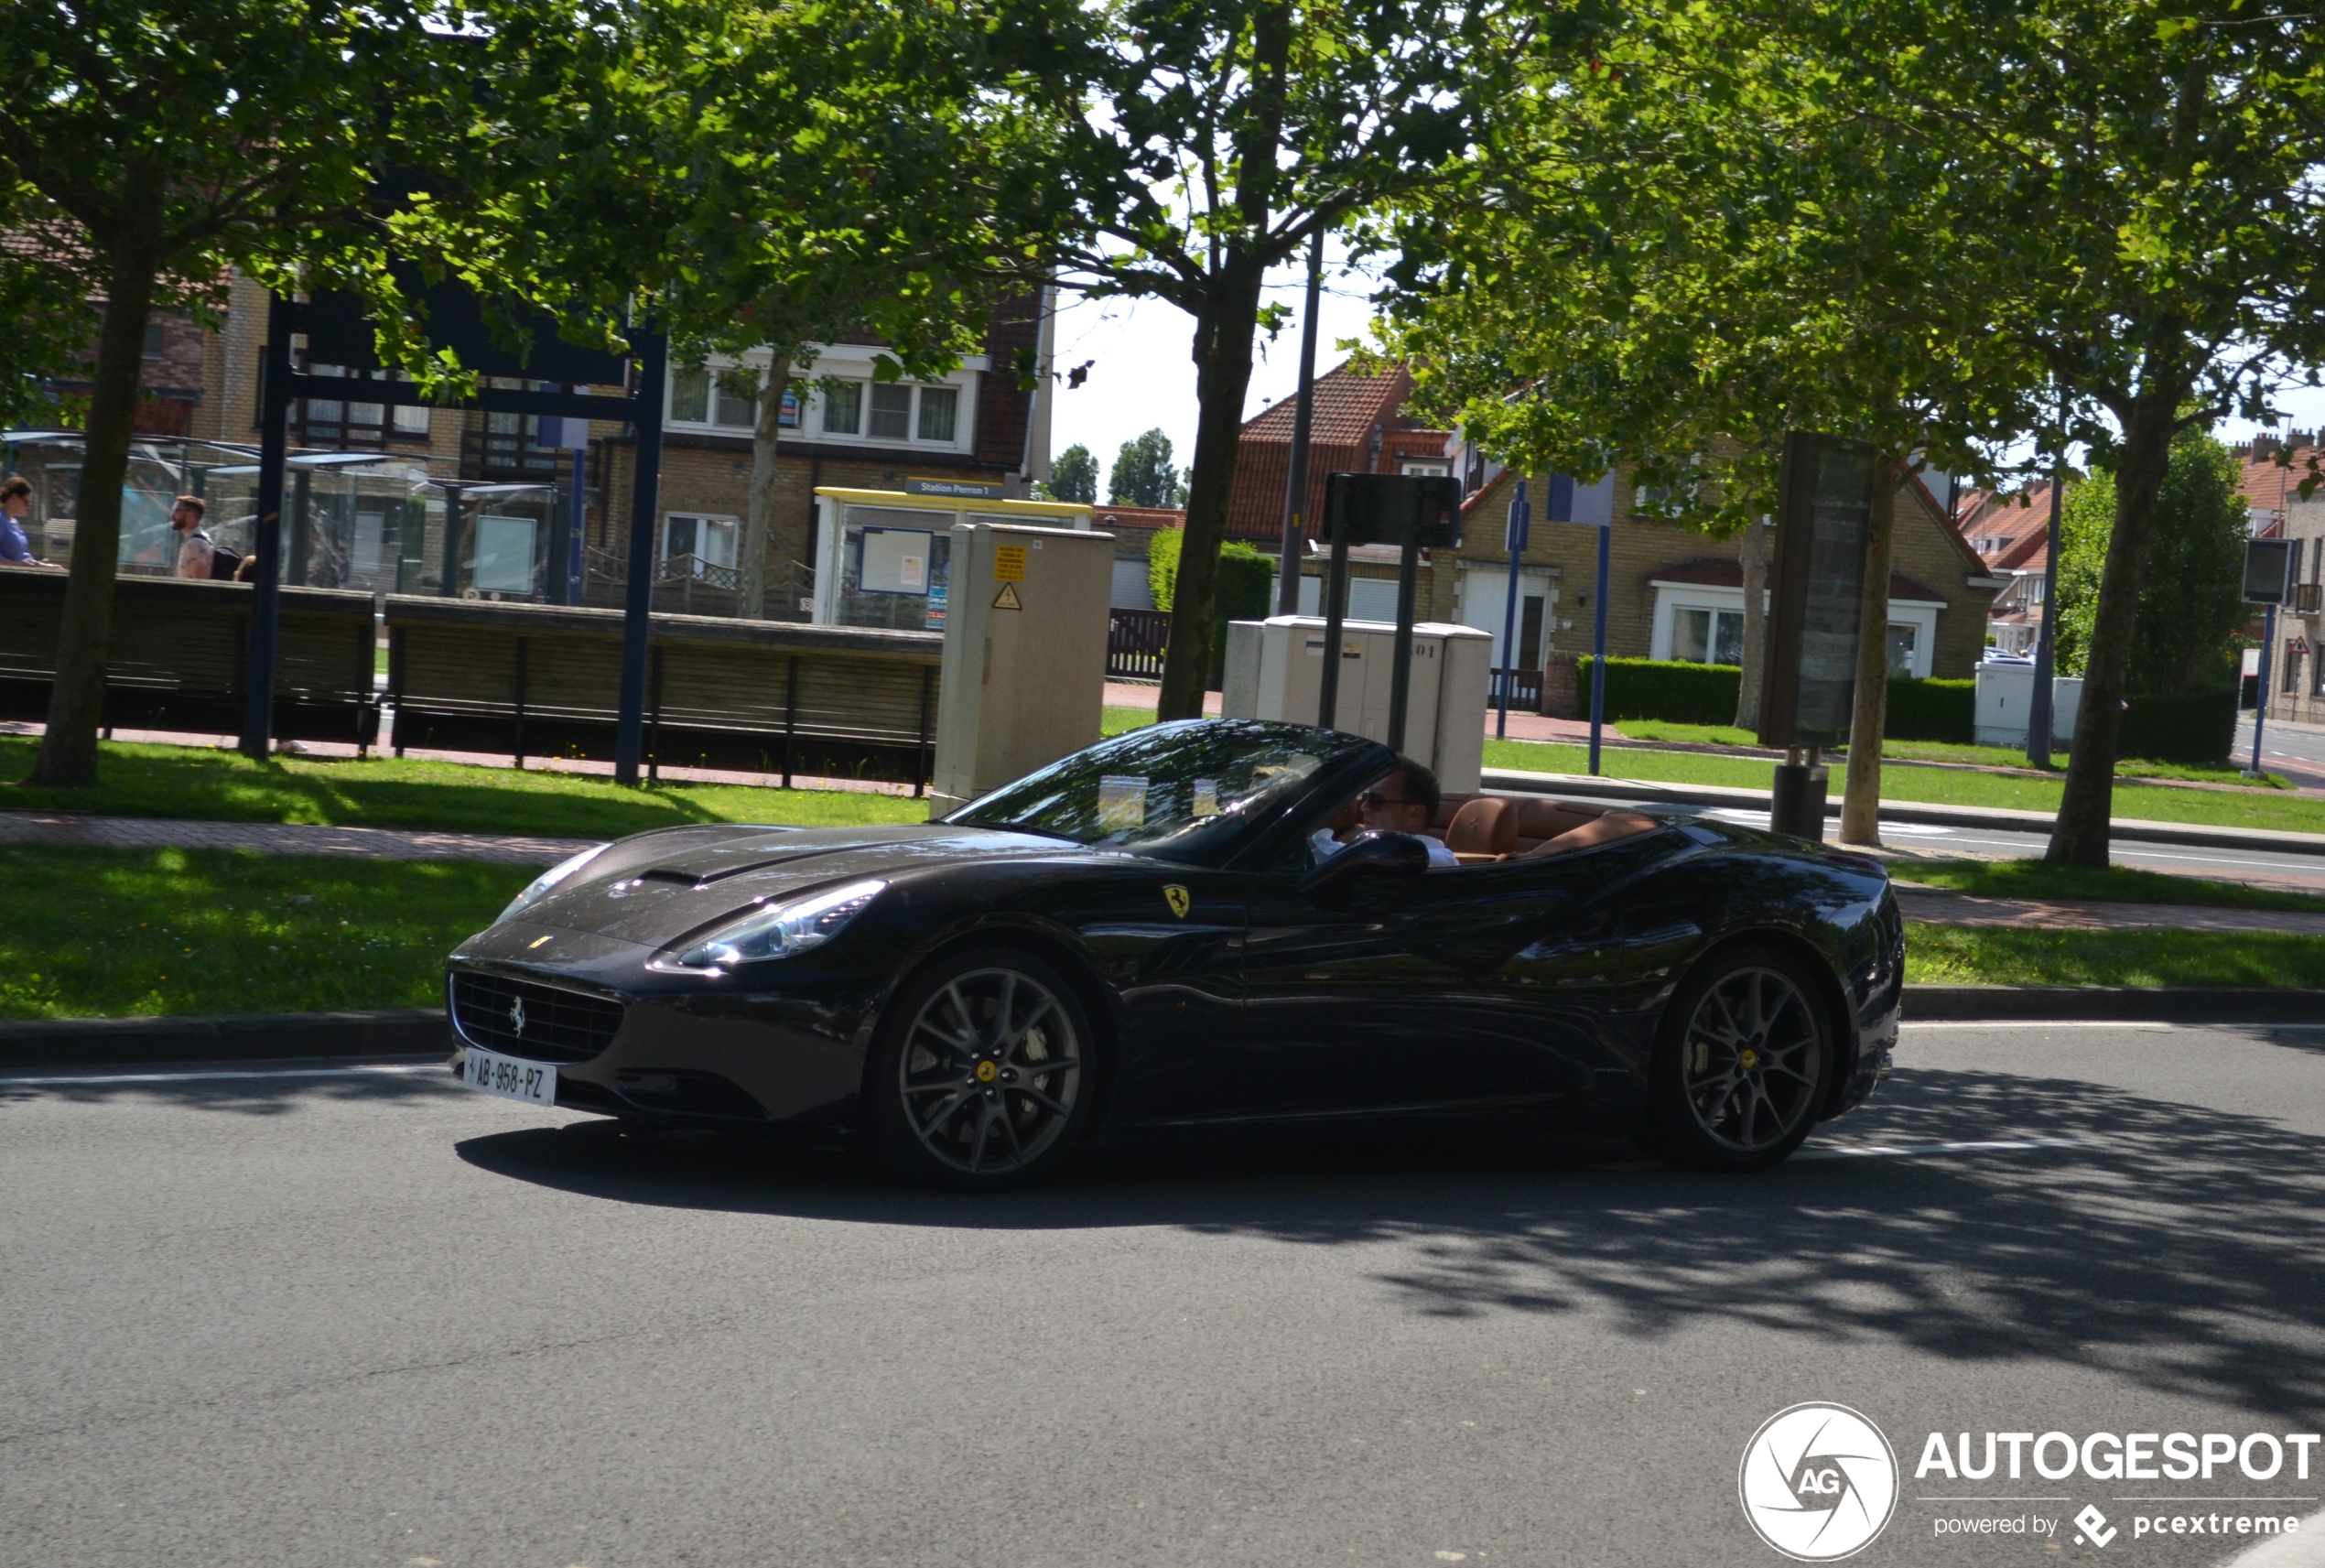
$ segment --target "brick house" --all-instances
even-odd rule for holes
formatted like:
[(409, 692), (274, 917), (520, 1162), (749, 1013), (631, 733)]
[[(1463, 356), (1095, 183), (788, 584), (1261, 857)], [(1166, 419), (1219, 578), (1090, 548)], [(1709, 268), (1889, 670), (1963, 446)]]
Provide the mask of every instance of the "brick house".
[[(2276, 612), (2268, 684), (2267, 712), (2270, 719), (2325, 725), (2325, 613), (2298, 609), (2299, 602), (2325, 603), (2325, 489), (2303, 500), (2299, 484), (2314, 471), (2325, 470), (2325, 453), (2312, 432), (2292, 431), (2288, 439), (2264, 436), (2237, 450), (2244, 464), (2241, 491), (2249, 510), (2255, 536), (2288, 538), (2296, 542), (2296, 578), (2310, 590)], [(2257, 639), (2266, 626), (2266, 616), (2255, 608), (2249, 632)]]

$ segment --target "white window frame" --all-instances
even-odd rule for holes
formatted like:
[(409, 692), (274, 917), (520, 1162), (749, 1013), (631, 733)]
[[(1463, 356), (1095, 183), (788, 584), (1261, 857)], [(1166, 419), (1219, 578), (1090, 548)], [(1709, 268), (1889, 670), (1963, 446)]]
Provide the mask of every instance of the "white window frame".
[[(1743, 588), (1734, 588), (1655, 579), (1649, 582), (1655, 597), (1651, 624), (1649, 657), (1659, 661), (1671, 661), (1675, 640), (1675, 611), (1680, 609), (1704, 609), (1741, 613), (1746, 606)], [(1941, 602), (1891, 599), (1889, 605), (1890, 622), (1915, 627), (1915, 643), (1910, 673), (1917, 678), (1928, 678), (1932, 669), (1940, 611), (1946, 608)]]
[(732, 525), (736, 545), (736, 560), (728, 563), (707, 562), (698, 550), (689, 552), (695, 558), (712, 565), (723, 565), (732, 568), (741, 566), (742, 527), (741, 518), (733, 514), (673, 509), (664, 512), (657, 559), (665, 563), (673, 558), (671, 550), (672, 524), (675, 520), (689, 520), (697, 525), (698, 540), (704, 524), (726, 524)]
[[(895, 450), (914, 450), (934, 453), (971, 453), (976, 449), (979, 376), (990, 367), (987, 356), (971, 356), (957, 370), (937, 380), (902, 383), (912, 391), (904, 438), (875, 438), (868, 434), (871, 413), (870, 386), (883, 351), (873, 345), (826, 345), (816, 350), (814, 358), (795, 363), (791, 383), (799, 395), (799, 423), (783, 427), (783, 438)], [(677, 419), (673, 413), (676, 378), (684, 367), (671, 365), (665, 373), (664, 420), (665, 430), (748, 438), (754, 433), (755, 420), (741, 424), (718, 423), (719, 398), (713, 393), (705, 419)], [(854, 382), (863, 388), (857, 432), (834, 431), (824, 428), (824, 399), (819, 384), (827, 379)], [(950, 388), (957, 395), (954, 436), (949, 441), (926, 440), (920, 438), (924, 392), (930, 387)], [(739, 355), (708, 354), (701, 369), (713, 377), (741, 367), (764, 374), (772, 357), (769, 351), (756, 350)]]

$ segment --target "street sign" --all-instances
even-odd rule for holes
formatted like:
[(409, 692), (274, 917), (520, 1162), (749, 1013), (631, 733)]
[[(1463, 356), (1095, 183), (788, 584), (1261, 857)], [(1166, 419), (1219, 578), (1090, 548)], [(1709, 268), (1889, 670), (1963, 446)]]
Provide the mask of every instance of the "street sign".
[(1761, 745), (1782, 749), (1822, 747), (1845, 743), (1851, 723), (1875, 469), (1874, 449), (1865, 443), (1795, 431), (1786, 437), (1780, 476), (1776, 552), (1770, 573), (1771, 601), (1758, 735)]
[(1327, 477), (1326, 514), (1329, 538), (1349, 546), (1412, 544), (1422, 547), (1456, 547), (1461, 542), (1460, 484), (1450, 476), (1338, 472)]
[(2244, 578), (2244, 599), (2245, 602), (2267, 605), (2283, 605), (2290, 599), (2299, 557), (2299, 541), (2282, 538), (2255, 538), (2247, 541)]

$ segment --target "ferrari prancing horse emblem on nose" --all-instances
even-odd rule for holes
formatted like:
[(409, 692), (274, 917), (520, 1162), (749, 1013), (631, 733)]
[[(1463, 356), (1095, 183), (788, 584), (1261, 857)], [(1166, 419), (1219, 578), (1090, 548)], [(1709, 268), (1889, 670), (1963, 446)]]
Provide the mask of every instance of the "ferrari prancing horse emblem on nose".
[(1187, 914), (1191, 906), (1191, 899), (1187, 889), (1181, 885), (1171, 884), (1163, 886), (1162, 892), (1167, 903), (1175, 916), (1184, 919)]

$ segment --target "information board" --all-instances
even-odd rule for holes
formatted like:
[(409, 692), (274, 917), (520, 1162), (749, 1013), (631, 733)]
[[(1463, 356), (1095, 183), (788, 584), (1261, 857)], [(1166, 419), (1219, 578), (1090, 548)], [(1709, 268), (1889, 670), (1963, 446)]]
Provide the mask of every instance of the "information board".
[(1771, 600), (1758, 729), (1760, 744), (1775, 748), (1823, 747), (1845, 743), (1851, 723), (1875, 471), (1875, 451), (1868, 444), (1796, 431), (1787, 436), (1782, 460), (1775, 556), (1770, 573)]

